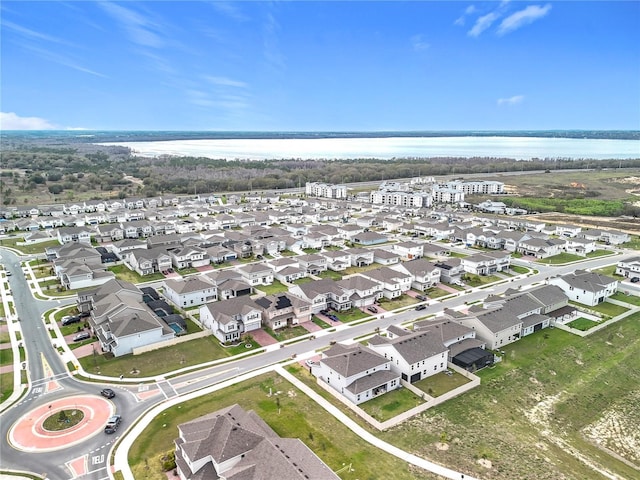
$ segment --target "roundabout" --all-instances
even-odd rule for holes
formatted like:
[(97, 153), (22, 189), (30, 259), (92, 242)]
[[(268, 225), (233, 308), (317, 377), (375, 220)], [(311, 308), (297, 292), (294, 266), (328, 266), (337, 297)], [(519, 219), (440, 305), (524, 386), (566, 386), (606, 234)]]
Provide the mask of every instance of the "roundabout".
[[(9, 431), (9, 440), (13, 447), (19, 450), (36, 453), (41, 452), (49, 452), (70, 447), (102, 432), (108, 419), (115, 411), (113, 403), (100, 397), (91, 395), (81, 395), (58, 399), (30, 410), (16, 421)], [(45, 420), (56, 415), (63, 411), (83, 416), (74, 426), (58, 430), (49, 430), (44, 427)]]

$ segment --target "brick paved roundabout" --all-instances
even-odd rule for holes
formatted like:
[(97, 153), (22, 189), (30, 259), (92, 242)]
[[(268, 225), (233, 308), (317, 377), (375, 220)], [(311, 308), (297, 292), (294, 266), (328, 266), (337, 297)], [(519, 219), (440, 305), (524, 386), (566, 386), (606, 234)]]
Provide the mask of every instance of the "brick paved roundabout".
[[(81, 395), (58, 399), (35, 408), (23, 415), (11, 428), (9, 432), (9, 441), (16, 449), (31, 452), (47, 452), (67, 448), (83, 441), (103, 431), (107, 419), (114, 414), (115, 408), (112, 402), (104, 398), (92, 395)], [(77, 410), (83, 413), (84, 417), (77, 425), (61, 431), (49, 431), (44, 429), (43, 423), (50, 416), (56, 414), (62, 410)]]

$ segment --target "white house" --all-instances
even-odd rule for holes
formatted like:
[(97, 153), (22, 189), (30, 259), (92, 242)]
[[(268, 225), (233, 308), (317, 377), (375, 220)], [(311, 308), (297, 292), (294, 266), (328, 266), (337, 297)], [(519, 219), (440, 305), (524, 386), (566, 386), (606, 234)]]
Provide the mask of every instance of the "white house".
[(619, 282), (615, 279), (607, 276), (596, 273), (583, 270), (577, 270), (573, 273), (558, 277), (549, 278), (549, 283), (560, 287), (569, 299), (585, 305), (594, 306), (604, 301), (617, 292)]
[(435, 264), (425, 259), (420, 258), (412, 261), (401, 263), (392, 267), (393, 269), (404, 272), (411, 275), (412, 280), (411, 287), (417, 290), (424, 291), (435, 286), (440, 283), (441, 271)]
[(391, 369), (401, 375), (402, 380), (413, 383), (447, 369), (448, 355), (448, 348), (444, 346), (441, 340), (428, 332), (422, 331), (412, 332), (407, 331), (394, 338), (383, 337), (378, 334), (369, 340), (369, 348), (375, 352), (383, 356), (391, 361)]
[(633, 257), (626, 260), (622, 260), (617, 263), (615, 274), (624, 276), (624, 277), (632, 280), (635, 278), (640, 278), (640, 257)]
[(189, 276), (191, 277), (176, 279), (165, 279), (164, 284), (164, 296), (176, 305), (183, 309), (201, 305), (205, 303), (217, 300), (217, 289), (207, 276)]
[(262, 308), (247, 296), (240, 297), (206, 304), (200, 307), (200, 320), (203, 327), (211, 329), (212, 333), (219, 341), (224, 343), (239, 341), (243, 334), (261, 328)]
[(391, 390), (399, 388), (401, 383), (399, 374), (391, 370), (391, 361), (383, 356), (359, 344), (347, 345), (337, 344), (322, 353), (322, 357), (318, 364), (312, 367), (311, 372), (321, 382), (325, 383), (354, 404), (359, 404), (383, 394)]

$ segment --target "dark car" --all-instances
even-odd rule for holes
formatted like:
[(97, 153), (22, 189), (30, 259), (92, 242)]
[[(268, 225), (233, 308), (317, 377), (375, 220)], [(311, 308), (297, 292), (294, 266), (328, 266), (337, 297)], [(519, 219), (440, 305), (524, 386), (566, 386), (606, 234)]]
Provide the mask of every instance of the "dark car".
[(369, 306), (368, 308), (367, 306), (367, 310), (370, 312), (374, 313), (378, 313), (378, 312), (377, 308), (373, 306)]
[(105, 433), (110, 434), (115, 432), (119, 426), (121, 422), (121, 416), (119, 415), (114, 415), (109, 418), (105, 427)]
[(73, 341), (76, 342), (86, 340), (90, 338), (91, 337), (90, 333), (86, 332), (81, 332), (79, 333), (73, 337)]
[(427, 297), (423, 295), (416, 295), (416, 299), (420, 300), (421, 301), (426, 301), (427, 299)]
[(633, 283), (635, 283), (640, 282), (640, 277), (633, 277), (630, 281)]
[(104, 397), (110, 399), (115, 397), (116, 396), (115, 392), (111, 389), (110, 388), (106, 388), (102, 390), (101, 390), (100, 394)]
[(64, 326), (80, 322), (82, 318), (78, 315), (72, 315), (70, 316), (64, 316), (61, 321), (61, 324)]
[(415, 310), (419, 311), (422, 310), (426, 309), (426, 306), (424, 305), (419, 305), (415, 307)]

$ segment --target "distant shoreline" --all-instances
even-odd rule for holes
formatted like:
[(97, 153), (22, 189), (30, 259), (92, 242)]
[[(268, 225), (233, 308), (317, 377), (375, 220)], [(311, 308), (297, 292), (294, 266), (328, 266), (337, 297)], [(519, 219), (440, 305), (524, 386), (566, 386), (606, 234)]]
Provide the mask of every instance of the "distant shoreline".
[(275, 160), (288, 159), (321, 160), (378, 159), (384, 160), (430, 158), (498, 158), (522, 160), (545, 159), (592, 159), (596, 160), (613, 159), (631, 159), (640, 158), (640, 140), (569, 138), (488, 136), (419, 137), (411, 136), (381, 137), (366, 137), (272, 138), (196, 139), (143, 141), (94, 142), (96, 145), (125, 147), (130, 149), (134, 155), (145, 157), (172, 156), (183, 156), (230, 160)]
[(324, 131), (218, 131), (138, 130), (67, 130), (11, 131), (3, 130), (0, 134), (3, 140), (22, 140), (27, 141), (64, 140), (74, 143), (145, 141), (240, 139), (335, 139), (358, 138), (431, 138), (454, 137), (501, 137), (575, 139), (640, 140), (640, 130), (453, 130), (431, 131), (342, 131), (336, 132)]

